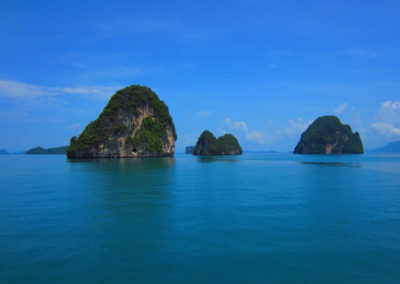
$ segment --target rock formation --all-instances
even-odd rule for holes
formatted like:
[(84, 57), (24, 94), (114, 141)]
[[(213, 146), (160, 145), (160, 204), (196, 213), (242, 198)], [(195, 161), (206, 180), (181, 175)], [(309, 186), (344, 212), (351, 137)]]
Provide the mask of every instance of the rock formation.
[(239, 145), (238, 141), (234, 136), (230, 134), (226, 134), (222, 136), (217, 139), (209, 130), (205, 130), (201, 135), (198, 140), (195, 148), (193, 151), (193, 155), (205, 156), (222, 155), (238, 155), (242, 154), (242, 150), (240, 145)]
[(177, 138), (174, 125), (167, 106), (150, 88), (138, 85), (132, 85), (132, 86), (119, 90), (112, 97), (98, 118), (87, 125), (83, 132), (77, 137), (73, 137), (67, 150), (67, 154), (68, 158), (119, 158), (140, 157), (173, 156), (175, 151), (175, 142)]
[(301, 136), (301, 138), (294, 151), (295, 154), (360, 154), (364, 153), (363, 146), (359, 133), (353, 133), (350, 126), (342, 124), (338, 118), (334, 116), (323, 116), (315, 120)]
[(187, 146), (185, 149), (185, 154), (192, 154), (194, 149), (195, 149), (195, 146)]
[(51, 148), (46, 149), (39, 146), (39, 147), (34, 148), (29, 150), (24, 153), (27, 154), (61, 154), (65, 155), (67, 150), (68, 146), (63, 146)]

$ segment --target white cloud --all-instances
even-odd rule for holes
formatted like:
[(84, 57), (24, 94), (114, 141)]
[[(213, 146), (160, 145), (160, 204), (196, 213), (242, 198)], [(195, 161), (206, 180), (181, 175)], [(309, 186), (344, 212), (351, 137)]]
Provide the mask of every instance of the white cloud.
[(73, 94), (88, 95), (95, 98), (105, 99), (109, 98), (117, 90), (121, 87), (119, 86), (89, 86), (67, 87), (51, 87), (35, 85), (16, 81), (6, 80), (0, 80), (0, 96), (15, 98), (33, 97), (50, 96), (55, 96), (65, 94)]
[(384, 137), (389, 140), (396, 139), (400, 138), (400, 102), (395, 102), (387, 101), (382, 103), (379, 109), (378, 114), (375, 119), (375, 122), (370, 125), (370, 127)]
[(243, 121), (231, 121), (231, 119), (230, 118), (226, 118), (224, 121), (224, 124), (229, 127), (229, 129), (233, 130), (237, 130), (247, 132), (249, 131), (247, 125), (247, 123)]
[(230, 127), (232, 129), (238, 130), (242, 130), (246, 132), (248, 132), (249, 131), (246, 123), (242, 121), (238, 122), (233, 122), (232, 126), (231, 124)]
[(342, 104), (337, 107), (334, 111), (335, 113), (340, 114), (344, 112), (348, 105), (346, 102)]
[(371, 124), (371, 127), (377, 131), (381, 134), (386, 136), (386, 137), (390, 138), (393, 136), (399, 136), (400, 134), (400, 127), (394, 127), (396, 126), (391, 123), (381, 122), (378, 122)]
[(383, 103), (382, 104), (378, 112), (377, 120), (392, 123), (397, 125), (400, 124), (400, 102), (395, 102), (387, 101)]
[[(241, 132), (247, 140), (252, 141), (254, 141), (260, 144), (265, 144), (265, 141), (267, 137), (263, 131), (259, 130), (249, 130), (249, 129), (246, 122), (242, 121), (233, 121), (229, 118), (224, 119), (224, 125), (228, 127), (231, 130)], [(223, 129), (220, 129), (219, 132), (222, 133), (227, 133), (227, 131)]]
[[(233, 121), (229, 118), (224, 119), (224, 126), (230, 130), (235, 132), (240, 135), (243, 135), (244, 138), (249, 141), (253, 141), (261, 145), (269, 145), (277, 141), (277, 139), (285, 142), (293, 140), (297, 140), (301, 133), (314, 121), (311, 120), (305, 121), (300, 117), (295, 120), (288, 120), (288, 124), (280, 129), (276, 129), (273, 122), (268, 122), (268, 132), (262, 129), (253, 130), (248, 128), (247, 123), (243, 121)], [(224, 129), (220, 129), (219, 132), (222, 134), (229, 132)]]
[(397, 110), (395, 109), (400, 109), (400, 102), (395, 102), (391, 103), (391, 101), (387, 101), (383, 103), (382, 104), (382, 108), (390, 109)]

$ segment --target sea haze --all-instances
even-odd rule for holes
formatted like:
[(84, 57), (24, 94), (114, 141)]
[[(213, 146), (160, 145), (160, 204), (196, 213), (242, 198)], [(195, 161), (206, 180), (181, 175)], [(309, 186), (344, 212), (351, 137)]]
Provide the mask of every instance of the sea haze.
[(69, 161), (62, 155), (0, 155), (0, 283), (264, 283), (273, 281), (315, 283), (398, 283), (400, 278), (400, 154), (331, 155), (307, 155), (250, 153), (235, 157), (196, 157), (189, 155), (177, 155), (173, 158), (80, 160)]

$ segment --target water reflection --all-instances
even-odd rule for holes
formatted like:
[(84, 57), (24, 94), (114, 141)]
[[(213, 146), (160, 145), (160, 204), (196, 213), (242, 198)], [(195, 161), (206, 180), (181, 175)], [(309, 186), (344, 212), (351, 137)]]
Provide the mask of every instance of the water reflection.
[(102, 159), (67, 159), (67, 162), (71, 164), (77, 164), (77, 163), (96, 166), (95, 165), (117, 166), (126, 167), (142, 167), (149, 168), (170, 166), (175, 163), (175, 159), (172, 157), (160, 157), (158, 158), (153, 157), (149, 158), (122, 158), (110, 159), (106, 158)]
[(360, 168), (362, 167), (361, 163), (342, 162), (313, 162), (309, 161), (305, 162), (303, 161), (299, 163), (301, 164), (310, 165), (326, 166), (333, 167), (351, 167)]
[(238, 158), (236, 158), (232, 156), (196, 156), (198, 162), (203, 163), (221, 162), (238, 162), (241, 160)]
[(166, 204), (170, 203), (171, 191), (173, 187), (175, 174), (174, 173), (175, 158), (166, 157), (164, 158), (122, 159), (106, 159), (74, 160), (70, 161), (70, 166), (71, 176), (75, 176), (77, 180), (73, 181), (82, 187), (82, 184), (86, 185), (85, 191), (80, 193), (85, 201), (100, 208), (113, 214), (120, 215), (142, 214), (146, 212), (150, 215), (157, 214), (157, 210), (153, 211), (142, 210), (143, 207), (150, 208), (159, 208), (161, 204)]
[[(113, 251), (126, 258), (140, 259), (155, 258), (154, 253), (160, 251), (164, 245), (163, 239), (167, 239), (170, 228), (170, 220), (171, 211), (174, 205), (175, 173), (175, 158), (110, 159), (76, 160), (70, 162), (70, 169), (72, 176), (76, 178), (73, 182), (79, 190), (77, 198), (83, 211), (88, 213), (79, 216), (80, 231), (86, 236), (96, 240), (97, 246), (92, 246), (90, 241), (81, 240), (78, 247), (88, 247), (88, 253), (96, 259), (109, 259)], [(140, 273), (140, 265), (132, 264), (129, 269), (135, 274)]]

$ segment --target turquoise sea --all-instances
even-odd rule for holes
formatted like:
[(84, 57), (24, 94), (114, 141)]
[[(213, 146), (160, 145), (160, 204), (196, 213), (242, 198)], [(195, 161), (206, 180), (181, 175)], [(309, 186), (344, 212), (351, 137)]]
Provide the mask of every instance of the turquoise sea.
[(70, 161), (61, 155), (16, 155), (0, 156), (0, 283), (269, 283), (400, 283), (400, 154), (380, 154), (323, 156), (282, 154), (247, 154), (237, 157), (204, 158), (178, 154), (174, 158), (122, 159)]

